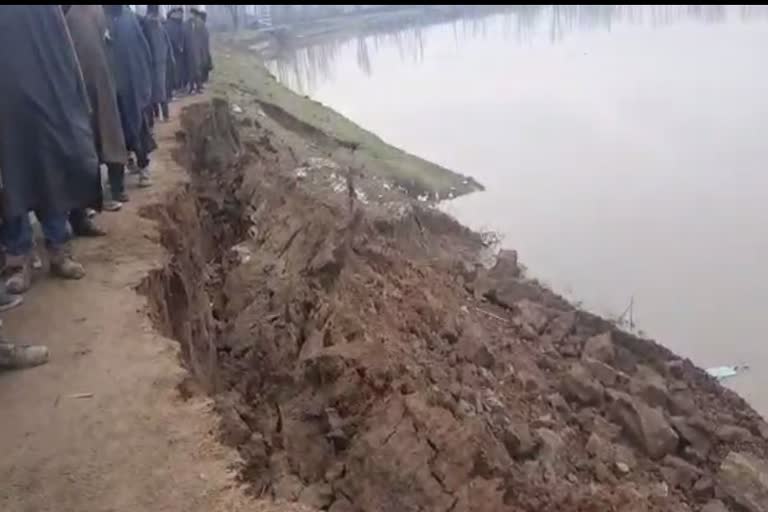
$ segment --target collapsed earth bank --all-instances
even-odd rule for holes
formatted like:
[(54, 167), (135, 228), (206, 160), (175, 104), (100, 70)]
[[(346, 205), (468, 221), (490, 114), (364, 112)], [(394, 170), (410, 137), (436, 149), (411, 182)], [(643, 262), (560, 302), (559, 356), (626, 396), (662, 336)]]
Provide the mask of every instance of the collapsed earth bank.
[(297, 161), (293, 151), (257, 119), (233, 119), (227, 102), (216, 100), (185, 109), (178, 158), (190, 172), (190, 183), (145, 213), (158, 221), (170, 262), (152, 274), (141, 284), (157, 327), (180, 342), (184, 361), (199, 386), (216, 397), (223, 441), (237, 447), (244, 461), (240, 473), (255, 494), (300, 501), (323, 511), (412, 511), (768, 511), (768, 426), (744, 401), (691, 364), (653, 342), (624, 333), (605, 320), (578, 309), (521, 275), (514, 252), (504, 250), (490, 270), (477, 264), (485, 247), (480, 237), (439, 212), (424, 207), (364, 172), (344, 170), (325, 158)]

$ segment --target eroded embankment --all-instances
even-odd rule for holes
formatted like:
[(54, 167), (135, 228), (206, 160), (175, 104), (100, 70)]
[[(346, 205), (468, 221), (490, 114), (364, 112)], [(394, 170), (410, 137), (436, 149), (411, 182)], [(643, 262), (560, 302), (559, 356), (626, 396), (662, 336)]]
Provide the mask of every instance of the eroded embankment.
[(179, 340), (189, 369), (217, 399), (224, 441), (238, 447), (245, 463), (241, 474), (255, 491), (335, 511), (588, 511), (701, 510), (764, 511), (768, 505), (766, 424), (740, 398), (719, 386), (703, 372), (655, 344), (624, 333), (520, 277), (514, 254), (505, 252), (490, 272), (473, 265), (482, 245), (478, 236), (441, 214), (415, 207), (404, 200), (398, 214), (359, 202), (351, 177), (342, 191), (317, 186), (323, 180), (298, 179), (287, 153), (264, 129), (242, 144), (225, 102), (194, 106), (184, 113), (183, 161), (191, 174), (191, 185), (148, 213), (162, 224), (162, 241), (172, 257), (165, 269), (149, 276), (143, 286), (159, 329)]

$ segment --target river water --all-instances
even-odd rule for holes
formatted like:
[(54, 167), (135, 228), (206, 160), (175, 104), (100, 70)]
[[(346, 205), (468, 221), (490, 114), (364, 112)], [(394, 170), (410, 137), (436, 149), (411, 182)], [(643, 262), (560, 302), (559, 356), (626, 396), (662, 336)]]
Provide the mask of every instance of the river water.
[(768, 9), (755, 6), (557, 6), (528, 6), (493, 16), (432, 25), (387, 28), (289, 52), (271, 67), (284, 83), (330, 106), (396, 146), (480, 180), (488, 189), (447, 203), (444, 208), (470, 227), (499, 231), (504, 245), (518, 250), (530, 273), (591, 310), (614, 318), (625, 312), (644, 332), (703, 367), (748, 363), (751, 368), (726, 382), (766, 415), (768, 409), (768, 338), (768, 69), (765, 64), (768, 45)]

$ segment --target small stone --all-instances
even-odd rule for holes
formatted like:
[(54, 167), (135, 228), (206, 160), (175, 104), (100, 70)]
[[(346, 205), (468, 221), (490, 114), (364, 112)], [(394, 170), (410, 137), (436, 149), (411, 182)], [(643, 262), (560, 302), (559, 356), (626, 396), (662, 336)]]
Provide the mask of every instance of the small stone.
[(702, 507), (701, 512), (730, 512), (728, 508), (724, 505), (722, 501), (718, 500), (711, 500), (706, 504)]
[(639, 397), (652, 407), (666, 407), (669, 400), (669, 394), (664, 379), (654, 371), (647, 367), (640, 367), (636, 375), (634, 375), (630, 381), (629, 391), (632, 395)]
[(562, 390), (565, 396), (580, 403), (585, 405), (598, 404), (602, 402), (604, 395), (604, 389), (602, 385), (594, 379), (586, 369), (580, 364), (573, 364), (570, 369), (563, 379), (562, 384)]
[(520, 320), (524, 326), (528, 326), (537, 335), (543, 331), (549, 321), (549, 316), (546, 308), (528, 299), (524, 299), (516, 302), (516, 308), (518, 312)]
[(557, 345), (557, 350), (562, 356), (567, 357), (576, 358), (580, 356), (581, 352), (581, 347), (577, 340), (572, 339), (568, 338), (561, 343)]
[(494, 266), (489, 272), (489, 276), (495, 279), (507, 277), (520, 277), (521, 271), (518, 262), (518, 256), (517, 251), (503, 249), (498, 253), (496, 262)]
[(563, 313), (556, 316), (551, 320), (546, 330), (552, 342), (559, 343), (567, 337), (571, 333), (576, 322), (576, 314), (573, 310), (568, 312)]
[(502, 435), (502, 441), (510, 455), (514, 458), (519, 459), (529, 457), (537, 449), (537, 444), (532, 435), (527, 425), (523, 424), (515, 424), (506, 426)]
[(597, 433), (592, 433), (589, 438), (585, 446), (587, 453), (591, 456), (603, 462), (608, 461), (613, 457), (613, 448), (611, 444), (603, 439)]
[(691, 488), (701, 474), (701, 470), (682, 459), (668, 454), (663, 460), (664, 467), (661, 470), (667, 482), (673, 487), (679, 487), (685, 490)]
[(615, 465), (616, 470), (618, 474), (622, 475), (626, 475), (630, 473), (631, 469), (630, 468), (626, 463), (622, 462), (616, 462)]
[(565, 446), (565, 444), (561, 436), (552, 430), (547, 428), (538, 428), (535, 433), (540, 442), (538, 456), (541, 459), (547, 461), (555, 461), (560, 455)]
[(328, 512), (354, 512), (355, 510), (354, 505), (345, 498), (341, 497), (335, 500), (328, 510)]
[(607, 387), (616, 387), (620, 382), (628, 380), (627, 376), (621, 372), (615, 369), (611, 366), (601, 361), (587, 357), (582, 359), (582, 363), (600, 383)]
[(614, 475), (602, 461), (596, 461), (593, 469), (596, 480), (601, 483), (608, 484), (616, 484), (616, 479)]
[(578, 479), (576, 475), (572, 473), (569, 473), (566, 478), (567, 478), (567, 480), (573, 484), (574, 484), (578, 483)]
[(750, 440), (752, 436), (750, 432), (746, 429), (735, 425), (723, 425), (717, 429), (715, 435), (721, 442), (732, 443), (742, 443)]
[(554, 417), (550, 414), (544, 414), (533, 421), (532, 426), (535, 428), (547, 428), (554, 427), (556, 423)]
[(559, 412), (567, 412), (571, 410), (564, 398), (558, 393), (552, 393), (547, 398), (549, 405)]
[(613, 363), (615, 356), (615, 350), (610, 332), (605, 332), (605, 333), (589, 338), (585, 344), (582, 353), (583, 358), (590, 358), (609, 364)]
[(763, 439), (768, 440), (768, 424), (764, 421), (759, 421), (756, 428), (758, 433)]
[(735, 452), (730, 452), (721, 464), (717, 477), (718, 488), (731, 499), (747, 512), (765, 512), (768, 508), (768, 463), (750, 454)]
[(714, 494), (715, 485), (712, 479), (706, 476), (703, 476), (697, 480), (692, 489), (694, 497), (699, 501), (703, 501), (712, 497)]
[(684, 379), (684, 362), (678, 359), (670, 361), (665, 364), (667, 371), (668, 375), (676, 379)]
[(669, 408), (672, 414), (682, 416), (691, 416), (697, 413), (697, 407), (693, 395), (690, 391), (674, 392), (669, 397)]
[(625, 430), (652, 459), (659, 459), (676, 450), (679, 440), (677, 433), (669, 424), (660, 410), (652, 408), (640, 401), (620, 392), (612, 392), (613, 402), (611, 410), (612, 414)]
[(325, 474), (325, 480), (329, 483), (339, 479), (344, 475), (346, 468), (344, 463), (340, 461), (335, 461), (326, 469)]
[(301, 481), (296, 475), (289, 474), (287, 475), (283, 475), (275, 484), (273, 488), (274, 496), (277, 499), (281, 499), (287, 501), (296, 501), (303, 488), (303, 485)]
[(304, 488), (299, 494), (298, 501), (304, 504), (317, 509), (323, 509), (329, 506), (333, 500), (333, 491), (330, 485), (326, 484), (314, 484)]
[(636, 458), (632, 449), (626, 446), (620, 444), (614, 445), (614, 459), (616, 463), (620, 463), (625, 465), (631, 470), (637, 466), (637, 462)]
[(711, 447), (710, 437), (707, 430), (693, 420), (677, 416), (670, 419), (673, 427), (678, 433), (681, 438), (697, 453), (704, 457), (708, 454)]

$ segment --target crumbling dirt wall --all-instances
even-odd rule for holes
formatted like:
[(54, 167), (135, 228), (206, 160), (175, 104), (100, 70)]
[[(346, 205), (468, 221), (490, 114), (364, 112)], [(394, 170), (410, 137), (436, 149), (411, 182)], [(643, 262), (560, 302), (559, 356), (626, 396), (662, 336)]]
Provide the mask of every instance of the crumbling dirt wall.
[(159, 328), (181, 342), (186, 363), (217, 398), (224, 441), (238, 447), (245, 463), (242, 474), (256, 494), (268, 494), (333, 511), (661, 511), (706, 510), (759, 511), (766, 498), (761, 462), (768, 456), (768, 427), (741, 399), (718, 385), (703, 372), (658, 345), (623, 333), (602, 319), (580, 311), (521, 276), (514, 253), (505, 251), (490, 272), (477, 267), (472, 259), (481, 248), (480, 238), (441, 214), (410, 206), (402, 216), (390, 217), (346, 195), (307, 186), (295, 178), (287, 152), (265, 130), (242, 144), (225, 102), (197, 106), (185, 112), (182, 160), (191, 173), (191, 185), (149, 214), (158, 220), (171, 258), (165, 270), (149, 277), (143, 286)]

